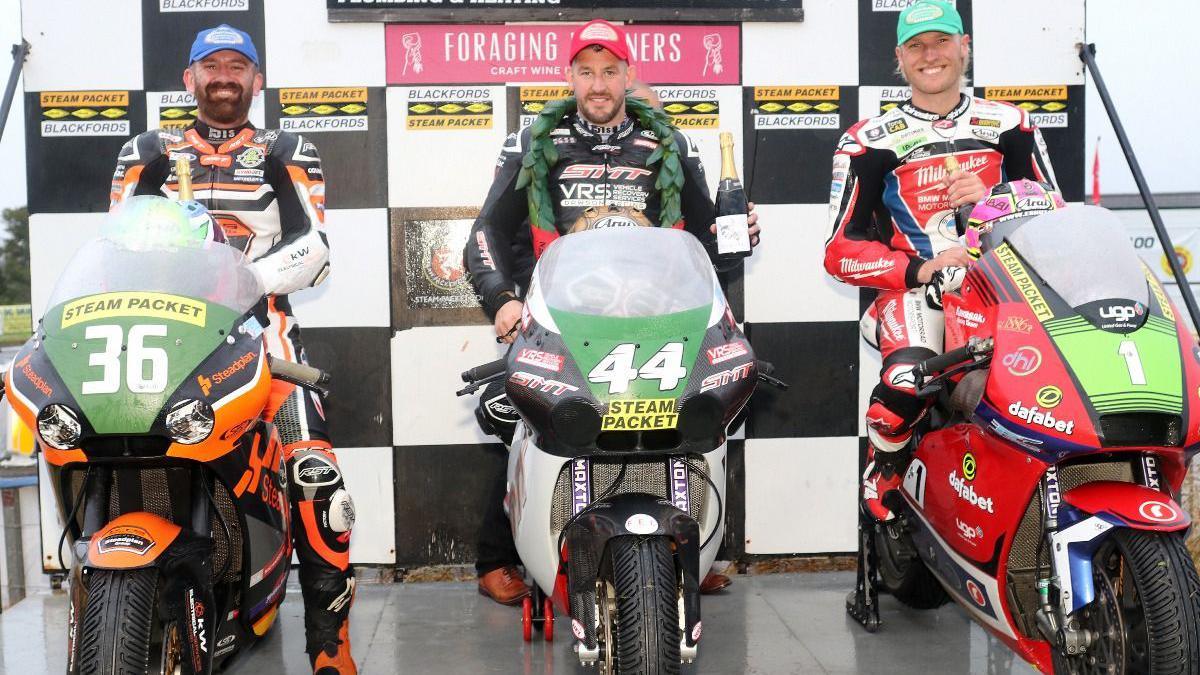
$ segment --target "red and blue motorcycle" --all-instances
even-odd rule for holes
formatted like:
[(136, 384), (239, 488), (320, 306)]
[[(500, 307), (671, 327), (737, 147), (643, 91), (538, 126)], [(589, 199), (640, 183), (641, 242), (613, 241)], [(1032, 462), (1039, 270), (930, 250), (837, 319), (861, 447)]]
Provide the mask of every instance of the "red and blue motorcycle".
[(953, 597), (976, 621), (1045, 673), (1196, 673), (1200, 659), (1200, 580), (1183, 538), (1191, 520), (1177, 500), (1189, 461), (1200, 446), (1200, 348), (1153, 273), (1139, 261), (1116, 215), (1098, 207), (1078, 206), (1001, 223), (981, 238), (981, 258), (971, 266), (959, 291), (944, 296), (947, 352), (917, 365), (918, 394), (936, 399), (906, 472), (892, 522), (864, 524), (859, 588), (847, 600), (848, 611), (872, 631), (879, 627), (876, 584), (910, 607), (933, 608)]

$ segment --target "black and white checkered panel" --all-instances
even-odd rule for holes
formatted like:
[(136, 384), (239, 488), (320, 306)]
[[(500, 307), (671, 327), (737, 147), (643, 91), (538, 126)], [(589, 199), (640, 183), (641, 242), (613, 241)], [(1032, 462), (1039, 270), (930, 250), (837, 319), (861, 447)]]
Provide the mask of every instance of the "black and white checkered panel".
[[(34, 309), (39, 312), (72, 250), (99, 230), (115, 155), (126, 138), (154, 126), (187, 124), (195, 110), (179, 79), (194, 32), (225, 21), (250, 32), (260, 50), (267, 86), (251, 110), (254, 123), (297, 131), (317, 143), (325, 167), (332, 274), (322, 286), (292, 296), (311, 362), (335, 372), (334, 391), (328, 406), (336, 448), (360, 514), (350, 553), (355, 564), (470, 563), (489, 474), (504, 462), (500, 447), (475, 427), (472, 398), (455, 398), (459, 372), (502, 355), (464, 275), (459, 252), (492, 178), (495, 158), (506, 135), (527, 123), (538, 101), (557, 95), (553, 83), (520, 81), (465, 83), (415, 77), (421, 84), (388, 84), (388, 59), (412, 56), (387, 52), (383, 23), (329, 23), (322, 0), (110, 0), (104, 3), (27, 0), (23, 4), (24, 33), (35, 43), (25, 71)], [(719, 166), (718, 131), (734, 132), (740, 173), (764, 225), (763, 243), (729, 291), (760, 357), (774, 362), (791, 391), (760, 390), (730, 447), (726, 556), (840, 552), (854, 549), (855, 497), (866, 399), (877, 378), (879, 359), (858, 337), (858, 316), (871, 295), (830, 280), (822, 268), (832, 151), (842, 129), (907, 96), (894, 71), (895, 20), (907, 0), (806, 0), (804, 23), (744, 23), (722, 66), (738, 78), (682, 83), (645, 73), (666, 107), (697, 145), (714, 188)], [(1022, 104), (1042, 124), (1060, 182), (1069, 200), (1083, 195), (1083, 76), (1073, 45), (1083, 40), (1084, 0), (1055, 3), (1016, 0), (1003, 3), (958, 3), (975, 42), (971, 92)], [(50, 552), (58, 533), (47, 498), (44, 534)], [(427, 44), (428, 68), (443, 45)]]

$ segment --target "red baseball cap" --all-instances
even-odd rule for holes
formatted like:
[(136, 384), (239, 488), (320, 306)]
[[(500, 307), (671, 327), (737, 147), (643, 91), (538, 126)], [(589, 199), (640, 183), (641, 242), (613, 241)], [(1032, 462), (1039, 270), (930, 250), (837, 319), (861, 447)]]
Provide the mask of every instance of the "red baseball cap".
[(573, 36), (570, 48), (568, 62), (573, 61), (579, 52), (589, 46), (596, 45), (604, 48), (622, 60), (629, 62), (629, 54), (625, 33), (621, 27), (600, 19), (595, 19), (582, 26)]

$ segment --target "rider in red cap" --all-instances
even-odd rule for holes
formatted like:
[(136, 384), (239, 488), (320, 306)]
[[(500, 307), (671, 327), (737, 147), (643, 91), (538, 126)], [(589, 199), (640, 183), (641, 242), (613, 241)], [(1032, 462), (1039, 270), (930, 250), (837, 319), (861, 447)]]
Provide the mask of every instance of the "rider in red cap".
[[(464, 252), (475, 288), (501, 340), (509, 343), (522, 311), (522, 294), (528, 287), (535, 257), (557, 237), (603, 224), (681, 227), (695, 235), (715, 257), (715, 212), (697, 147), (646, 100), (628, 95), (637, 82), (624, 29), (606, 21), (596, 19), (580, 27), (571, 39), (566, 76), (575, 102), (550, 103), (533, 125), (506, 138), (493, 182)], [(480, 592), (504, 604), (515, 604), (531, 591), (517, 568), (520, 562), (502, 506), (505, 489), (505, 465), (499, 462), (480, 533), (476, 566)], [(476, 416), (484, 430), (509, 443), (518, 418), (504, 394), (503, 383), (494, 383), (484, 390)], [(542, 147), (551, 142), (558, 158), (551, 165), (528, 172), (536, 178), (518, 187), (523, 161), (533, 146)], [(672, 192), (657, 186), (662, 165), (673, 165), (675, 157), (682, 169), (682, 185)], [(710, 573), (701, 586), (702, 591), (715, 591), (730, 584), (727, 577)], [(534, 193), (552, 205), (550, 212), (529, 208)], [(750, 214), (750, 243), (758, 244), (757, 215)], [(657, 152), (663, 159), (649, 160)]]

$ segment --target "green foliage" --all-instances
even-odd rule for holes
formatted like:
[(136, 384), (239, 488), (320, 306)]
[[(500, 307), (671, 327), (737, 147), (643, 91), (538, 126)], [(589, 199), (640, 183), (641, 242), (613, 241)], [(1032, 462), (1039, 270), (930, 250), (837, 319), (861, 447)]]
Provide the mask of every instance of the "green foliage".
[[(565, 116), (577, 109), (576, 98), (570, 97), (548, 103), (532, 124), (530, 136), (530, 147), (523, 159), (515, 189), (527, 189), (530, 222), (534, 227), (551, 232), (555, 231), (553, 205), (548, 183), (549, 170), (558, 162), (558, 153), (549, 134)], [(647, 166), (661, 164), (656, 184), (661, 193), (660, 227), (673, 227), (681, 218), (681, 192), (685, 180), (673, 126), (665, 112), (651, 105), (643, 99), (626, 95), (626, 111), (636, 118), (642, 127), (654, 133), (659, 138), (659, 146), (647, 160)]]
[(28, 211), (26, 207), (13, 209), (5, 209), (0, 213), (7, 231), (7, 238), (0, 246), (0, 305), (17, 304), (30, 304), (30, 268)]

